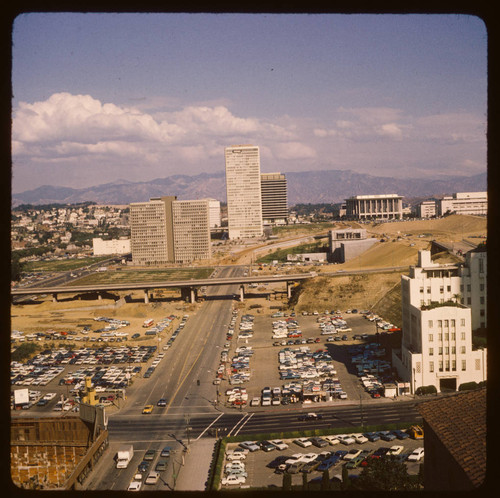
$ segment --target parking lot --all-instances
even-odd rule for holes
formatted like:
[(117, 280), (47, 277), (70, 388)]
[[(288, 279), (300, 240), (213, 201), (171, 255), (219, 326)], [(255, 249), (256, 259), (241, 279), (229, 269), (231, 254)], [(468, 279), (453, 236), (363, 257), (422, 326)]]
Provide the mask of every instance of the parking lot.
[[(227, 326), (229, 331), (226, 349), (222, 351), (219, 370), (221, 401), (228, 407), (251, 410), (268, 409), (281, 409), (300, 398), (301, 403), (294, 406), (310, 405), (317, 407), (346, 400), (372, 399), (384, 395), (383, 382), (393, 382), (389, 348), (383, 348), (387, 332), (377, 328), (376, 322), (370, 321), (361, 313), (323, 313), (294, 316), (282, 313), (262, 314), (241, 310)], [(335, 332), (333, 327), (328, 330), (322, 323), (333, 321), (336, 316), (345, 322), (344, 328)], [(287, 323), (296, 322), (286, 336), (278, 337), (277, 326), (286, 331), (286, 325), (276, 325), (277, 321)], [(240, 325), (245, 315), (253, 315), (252, 327), (244, 326), (242, 333)], [(270, 393), (270, 399), (263, 401), (263, 391), (266, 387)], [(296, 385), (301, 389), (301, 396), (293, 396)], [(376, 346), (376, 336), (380, 345)]]
[[(321, 448), (311, 445), (305, 448), (301, 447), (288, 438), (282, 441), (288, 447), (281, 450), (276, 448), (270, 451), (259, 450), (255, 451), (249, 451), (241, 461), (244, 465), (244, 470), (248, 475), (244, 484), (245, 487), (274, 487), (281, 488), (283, 481), (283, 470), (277, 469), (279, 464), (289, 459), (304, 457), (309, 461), (328, 458), (325, 452), (334, 453), (340, 451), (347, 453), (351, 450), (365, 450), (365, 454), (372, 454), (381, 448), (390, 448), (401, 445), (402, 449), (396, 449), (398, 458), (406, 463), (409, 474), (418, 474), (420, 464), (425, 460), (413, 461), (407, 461), (407, 457), (416, 449), (423, 447), (423, 441), (408, 438), (403, 440), (395, 439), (391, 441), (380, 440), (372, 442), (357, 443), (346, 445), (337, 442)], [(330, 479), (341, 478), (343, 465), (348, 463), (342, 456), (338, 461), (328, 469)], [(307, 472), (308, 481), (320, 481), (322, 477), (322, 472), (316, 468)], [(302, 485), (303, 474), (300, 470), (292, 474), (292, 485)], [(363, 468), (361, 463), (355, 468), (348, 470), (349, 475), (359, 475)], [(239, 447), (239, 443), (229, 443), (226, 448), (226, 455), (230, 454), (234, 449)], [(232, 461), (225, 457), (223, 469)], [(222, 488), (231, 489), (239, 485), (223, 485)], [(311, 467), (315, 467), (314, 463)]]

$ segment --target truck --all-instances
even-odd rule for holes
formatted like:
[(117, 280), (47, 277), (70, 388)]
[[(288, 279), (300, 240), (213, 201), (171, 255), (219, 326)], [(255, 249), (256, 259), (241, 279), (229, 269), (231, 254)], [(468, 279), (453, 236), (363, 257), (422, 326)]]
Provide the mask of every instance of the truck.
[(134, 452), (133, 445), (129, 444), (130, 445), (124, 445), (118, 448), (116, 456), (116, 469), (122, 469), (127, 468), (133, 456)]

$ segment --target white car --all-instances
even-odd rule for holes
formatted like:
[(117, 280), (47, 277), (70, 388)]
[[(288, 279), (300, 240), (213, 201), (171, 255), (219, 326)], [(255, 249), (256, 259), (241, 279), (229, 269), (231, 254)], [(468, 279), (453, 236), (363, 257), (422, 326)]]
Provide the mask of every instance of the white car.
[(288, 445), (281, 440), (277, 439), (275, 440), (270, 440), (269, 442), (275, 446), (278, 450), (283, 450), (288, 449)]
[(145, 484), (149, 485), (150, 484), (156, 484), (158, 481), (160, 476), (159, 472), (153, 471), (151, 472), (150, 472), (145, 481)]
[(142, 473), (138, 473), (134, 475), (134, 480), (137, 481), (142, 481), (143, 475)]
[(226, 464), (225, 470), (227, 473), (231, 473), (232, 470), (236, 470), (238, 469), (245, 470), (245, 467), (244, 463), (240, 461), (235, 461), (237, 462), (233, 462)]
[(229, 476), (225, 477), (221, 480), (221, 484), (224, 485), (240, 485), (245, 483), (246, 482), (246, 478), (242, 476), (232, 475), (227, 475)]
[(246, 454), (243, 452), (237, 452), (231, 451), (233, 452), (228, 452), (226, 455), (226, 459), (229, 461), (238, 460), (242, 460), (246, 458)]
[(344, 455), (343, 459), (347, 461), (352, 460), (357, 457), (362, 453), (362, 450), (358, 449), (352, 449), (345, 455)]
[(420, 461), (424, 456), (424, 448), (421, 447), (416, 449), (409, 455), (407, 460), (410, 461)]
[(353, 437), (349, 435), (345, 435), (341, 436), (338, 436), (340, 442), (345, 445), (353, 444), (356, 442), (354, 438), (355, 437)]
[(128, 491), (140, 491), (142, 484), (142, 483), (137, 481), (133, 481), (129, 484)]
[(291, 456), (284, 462), (286, 465), (290, 465), (297, 462), (298, 461), (303, 457), (303, 455), (302, 453), (298, 453)]
[(317, 460), (318, 454), (314, 453), (306, 453), (308, 454), (304, 454), (298, 459), (301, 461), (307, 463)]
[(339, 440), (337, 436), (322, 436), (327, 442), (328, 440), (329, 445), (334, 445), (339, 444), (340, 441)]
[(362, 444), (368, 442), (368, 438), (367, 438), (362, 434), (352, 434), (352, 438), (353, 436), (356, 442), (357, 443)]
[(294, 440), (294, 443), (304, 448), (308, 447), (312, 445), (312, 442), (307, 438), (299, 438)]
[(403, 451), (404, 447), (399, 445), (395, 445), (390, 448), (388, 452), (389, 455), (398, 455)]

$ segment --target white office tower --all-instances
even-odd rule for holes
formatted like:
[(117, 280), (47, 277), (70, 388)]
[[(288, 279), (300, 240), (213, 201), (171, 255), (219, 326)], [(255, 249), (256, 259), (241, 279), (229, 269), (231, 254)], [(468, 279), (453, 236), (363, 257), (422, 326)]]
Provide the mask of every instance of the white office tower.
[(401, 276), (402, 306), (402, 339), (401, 350), (393, 350), (393, 363), (404, 382), (410, 382), (412, 393), (422, 386), (434, 385), (439, 393), (444, 389), (458, 390), (460, 385), (469, 382), (480, 382), (486, 380), (487, 372), (486, 349), (472, 350), (472, 339), (471, 309), (460, 302), (460, 287), (463, 282), (460, 266), (455, 264), (445, 265), (433, 263), (429, 251), (420, 251), (418, 265), (410, 267), (410, 276)]
[(238, 145), (225, 148), (226, 182), (229, 239), (241, 239), (263, 236), (262, 219), (261, 184), (259, 147), (250, 145)]
[(202, 260), (209, 260), (211, 257), (209, 199), (203, 200), (177, 200), (172, 203), (173, 213), (174, 249), (175, 263), (183, 263)]
[(220, 201), (213, 199), (208, 199), (209, 203), (209, 212), (210, 224), (210, 228), (217, 228), (221, 226), (221, 210)]

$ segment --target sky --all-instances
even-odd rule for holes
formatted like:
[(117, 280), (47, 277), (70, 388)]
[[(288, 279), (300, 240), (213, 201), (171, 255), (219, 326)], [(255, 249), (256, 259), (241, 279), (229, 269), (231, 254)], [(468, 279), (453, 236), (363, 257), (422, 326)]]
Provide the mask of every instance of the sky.
[(469, 176), (486, 172), (487, 78), (487, 28), (480, 18), (468, 15), (422, 14), (395, 15), (389, 14), (252, 14), (26, 13), (15, 18), (12, 31), (12, 193), (18, 193), (44, 185), (82, 188), (122, 180), (137, 182), (179, 174), (193, 175), (224, 171), (224, 148), (238, 143), (260, 146), (261, 172), (324, 170), (348, 170), (369, 175), (404, 178), (436, 178), (444, 176)]

